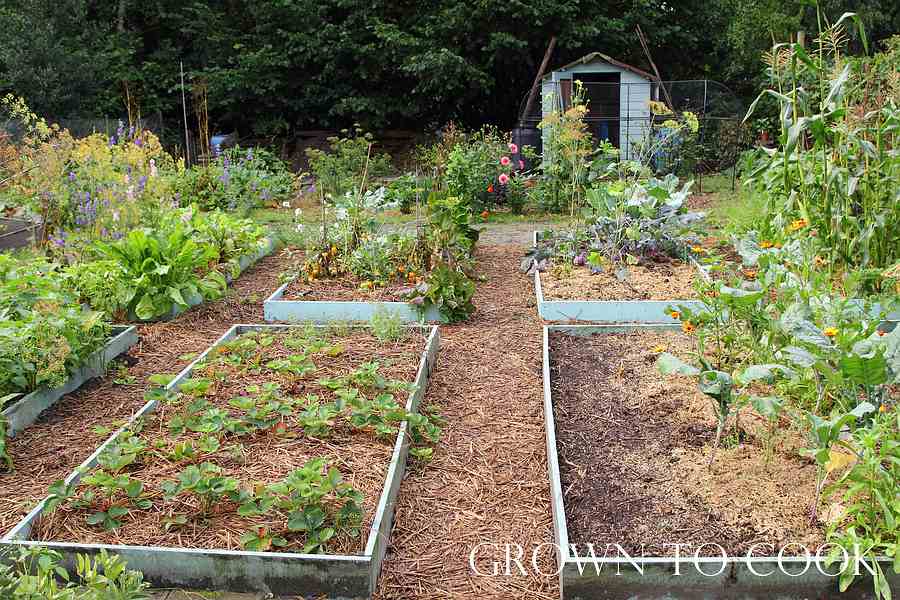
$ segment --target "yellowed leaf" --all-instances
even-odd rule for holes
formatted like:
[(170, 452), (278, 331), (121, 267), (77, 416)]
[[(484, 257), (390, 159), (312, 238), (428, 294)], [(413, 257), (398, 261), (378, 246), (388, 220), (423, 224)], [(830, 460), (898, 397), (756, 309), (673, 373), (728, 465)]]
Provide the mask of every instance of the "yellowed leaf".
[(827, 473), (831, 473), (835, 471), (840, 470), (853, 464), (856, 462), (856, 456), (852, 454), (839, 451), (832, 449), (829, 454), (829, 460), (825, 467)]

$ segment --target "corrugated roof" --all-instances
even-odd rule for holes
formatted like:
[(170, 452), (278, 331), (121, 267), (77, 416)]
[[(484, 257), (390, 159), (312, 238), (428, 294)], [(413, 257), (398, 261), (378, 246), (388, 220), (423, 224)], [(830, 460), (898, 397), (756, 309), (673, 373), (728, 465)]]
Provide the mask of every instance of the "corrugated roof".
[[(609, 56), (599, 52), (592, 52), (553, 71), (562, 71), (581, 64), (586, 64), (597, 61), (601, 61), (606, 63), (634, 73), (646, 79), (652, 80), (656, 77), (643, 70), (615, 59)], [(548, 73), (541, 79), (549, 77), (552, 73)]]

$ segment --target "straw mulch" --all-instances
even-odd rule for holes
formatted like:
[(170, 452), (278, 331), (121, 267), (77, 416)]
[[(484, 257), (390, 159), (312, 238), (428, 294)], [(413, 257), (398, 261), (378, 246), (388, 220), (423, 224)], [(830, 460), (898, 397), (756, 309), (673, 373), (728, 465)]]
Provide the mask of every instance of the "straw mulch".
[(287, 266), (282, 256), (274, 255), (262, 260), (242, 275), (223, 298), (188, 311), (170, 322), (144, 325), (139, 328), (140, 341), (125, 358), (131, 365), (126, 374), (137, 379), (133, 385), (114, 384), (114, 371), (106, 378), (91, 381), (59, 401), (42, 415), (39, 421), (9, 441), (16, 471), (0, 473), (0, 534), (7, 532), (46, 494), (50, 484), (69, 475), (109, 434), (109, 429), (122, 424), (145, 403), (143, 395), (148, 386), (145, 378), (156, 373), (175, 373), (185, 367), (191, 359), (187, 354), (200, 352), (213, 342), (233, 324), (262, 322), (262, 300), (278, 286), (278, 274)]
[[(533, 574), (530, 562), (532, 549), (553, 540), (542, 410), (541, 357), (541, 327), (535, 311), (532, 285), (517, 269), (522, 251), (518, 246), (484, 246), (479, 252), (480, 270), (488, 280), (479, 284), (475, 302), (479, 310), (472, 320), (457, 326), (442, 328), (442, 349), (425, 403), (437, 404), (448, 422), (432, 462), (426, 468), (410, 472), (401, 488), (391, 546), (381, 574), (378, 599), (537, 599), (558, 597), (555, 577)], [(493, 544), (515, 543), (525, 548), (523, 562), (530, 574), (523, 577), (513, 566), (513, 576), (478, 576), (469, 568), (469, 553), (478, 543)], [(481, 573), (491, 573), (493, 560), (502, 561), (504, 549), (483, 546), (477, 555), (476, 565)], [(538, 566), (548, 575), (557, 569), (551, 551), (540, 552)]]

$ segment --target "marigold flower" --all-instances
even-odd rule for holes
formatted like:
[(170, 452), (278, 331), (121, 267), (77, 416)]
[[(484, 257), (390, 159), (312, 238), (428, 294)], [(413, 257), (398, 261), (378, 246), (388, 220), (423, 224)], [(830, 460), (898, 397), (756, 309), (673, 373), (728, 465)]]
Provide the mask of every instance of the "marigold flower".
[(511, 162), (509, 157), (507, 156), (502, 156), (500, 160), (500, 164), (504, 166), (508, 166)]
[(879, 408), (879, 412), (882, 413), (886, 413), (888, 409), (886, 404), (881, 404)]
[(691, 251), (698, 254), (702, 254), (707, 252), (707, 250), (701, 246), (691, 246)]
[(518, 146), (514, 143), (510, 143), (508, 146), (509, 150), (512, 154), (517, 154), (519, 149), (518, 150)]
[(768, 249), (773, 247), (774, 246), (773, 242), (772, 242), (768, 240), (765, 240), (760, 243), (760, 247), (764, 249)]
[(505, 185), (509, 182), (509, 178), (507, 174), (503, 173), (498, 178), (498, 180), (501, 185)]
[(808, 222), (803, 218), (792, 221), (789, 227), (790, 231), (796, 231), (801, 229), (807, 226)]
[(696, 330), (696, 326), (689, 321), (685, 321), (682, 325), (682, 329), (684, 332), (689, 334), (692, 333)]
[(825, 266), (828, 262), (823, 258), (822, 257), (817, 255), (814, 259), (814, 262), (816, 266), (821, 267)]
[(823, 330), (824, 335), (830, 338), (836, 337), (838, 333), (838, 329), (834, 327), (828, 327)]
[(674, 319), (680, 319), (681, 314), (677, 311), (672, 311), (670, 314), (670, 316)]
[(745, 277), (752, 280), (752, 279), (756, 279), (757, 275), (757, 271), (748, 269), (744, 271), (744, 273)]

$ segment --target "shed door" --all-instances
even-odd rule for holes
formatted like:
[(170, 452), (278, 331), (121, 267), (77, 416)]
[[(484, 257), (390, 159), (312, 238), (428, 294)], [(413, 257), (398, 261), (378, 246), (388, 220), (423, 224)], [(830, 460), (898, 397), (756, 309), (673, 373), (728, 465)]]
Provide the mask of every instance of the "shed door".
[(562, 106), (563, 110), (568, 110), (571, 106), (572, 84), (572, 79), (563, 79), (559, 81), (560, 85), (560, 93), (562, 101)]
[(621, 112), (621, 73), (581, 73), (575, 76), (584, 83), (586, 95), (588, 100), (588, 112), (585, 119), (596, 140), (609, 140), (616, 148), (620, 148)]

